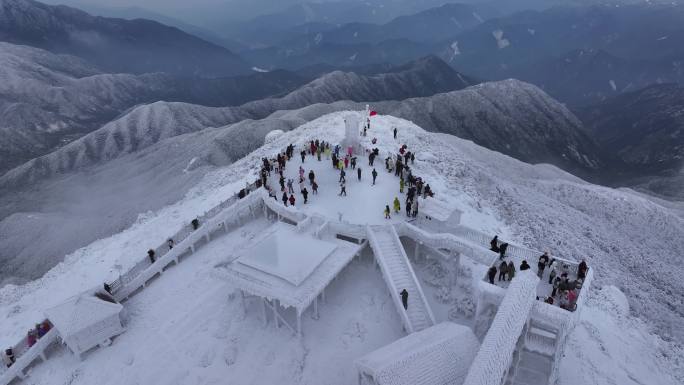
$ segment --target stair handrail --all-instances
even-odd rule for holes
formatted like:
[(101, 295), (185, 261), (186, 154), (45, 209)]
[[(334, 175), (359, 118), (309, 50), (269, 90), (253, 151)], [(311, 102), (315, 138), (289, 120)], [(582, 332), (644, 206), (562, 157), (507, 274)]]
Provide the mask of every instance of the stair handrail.
[(398, 245), (400, 250), (401, 257), (408, 269), (418, 291), (421, 299), (428, 314), (431, 326), (435, 325), (435, 320), (434, 315), (430, 307), (419, 280), (418, 279), (408, 257), (404, 248), (394, 227), (390, 225), (388, 228), (390, 230), (391, 234), (395, 241)]
[(409, 319), (407, 311), (402, 311), (403, 305), (399, 298), (399, 292), (394, 283), (389, 277), (390, 271), (382, 254), (382, 250), (372, 228), (367, 225), (366, 228), (368, 240), (371, 246), (377, 254), (381, 256), (376, 255), (376, 260), (380, 266), (383, 272), (383, 278), (390, 289), (392, 297), (396, 307), (398, 309), (406, 330), (409, 334), (413, 332), (413, 328)]
[(464, 243), (458, 239), (458, 236), (450, 233), (432, 233), (422, 229), (412, 224), (403, 222), (395, 225), (402, 234), (402, 235), (417, 239), (424, 243), (440, 245), (438, 247), (455, 250), (465, 255), (479, 263), (491, 266), (498, 256), (493, 253), (477, 252), (475, 248)]

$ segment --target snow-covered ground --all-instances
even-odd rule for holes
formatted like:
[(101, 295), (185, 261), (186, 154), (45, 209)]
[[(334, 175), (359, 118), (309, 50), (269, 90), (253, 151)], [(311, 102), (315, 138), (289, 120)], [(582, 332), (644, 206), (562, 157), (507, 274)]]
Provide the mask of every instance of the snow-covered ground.
[[(404, 143), (419, 154), (413, 169), (435, 189), (437, 199), (462, 210), (464, 224), (508, 240), (570, 259), (585, 258), (597, 272), (594, 289), (578, 327), (573, 330), (561, 364), (562, 384), (680, 384), (684, 381), (681, 342), (683, 313), (682, 255), (676, 253), (684, 232), (683, 220), (669, 209), (631, 192), (593, 186), (549, 165), (531, 166), (449, 135), (431, 134), (406, 121), (384, 116), (374, 118), (367, 141), (376, 136), (381, 155), (376, 162), (380, 184), (372, 191), (366, 160), (359, 160), (365, 179), (357, 186), (353, 171), (347, 174), (348, 197), (337, 197), (338, 187), (329, 162), (321, 161), (321, 194), (305, 210), (319, 209), (334, 218), (341, 209), (344, 216), (360, 221), (383, 221), (381, 208), (398, 194), (398, 180), (384, 171), (384, 157)], [(279, 383), (348, 384), (357, 381), (353, 360), (402, 336), (401, 323), (380, 274), (366, 258), (351, 264), (331, 286), (319, 320), (304, 319), (304, 338), (300, 342), (285, 329), (263, 327), (256, 308), (241, 311), (239, 296), (230, 298), (231, 289), (211, 272), (226, 258), (226, 249), (238, 246), (266, 224), (257, 222), (215, 241), (170, 270), (127, 303), (127, 331), (109, 347), (93, 351), (82, 363), (62, 351), (31, 370), (31, 383), (42, 384), (212, 384), (216, 383), (263, 384)], [(336, 143), (342, 139), (345, 113), (333, 113), (280, 136), (238, 162), (210, 174), (182, 200), (155, 213), (146, 213), (129, 229), (74, 252), (42, 278), (22, 286), (7, 285), (0, 290), (0, 347), (16, 342), (41, 316), (41, 310), (120, 273), (142, 258), (146, 249), (159, 244), (196, 214), (205, 211), (256, 178), (261, 157), (273, 155), (290, 143), (301, 144), (316, 137)], [(448, 303), (437, 311), (438, 318), (449, 317), (468, 324), (468, 279), (481, 279), (484, 270), (465, 261), (452, 296), (445, 296), (438, 283), (425, 293)], [(438, 282), (444, 268), (423, 266), (419, 274), (421, 280)], [(391, 128), (398, 127), (399, 140), (392, 139)], [(610, 284), (626, 292), (626, 299)]]

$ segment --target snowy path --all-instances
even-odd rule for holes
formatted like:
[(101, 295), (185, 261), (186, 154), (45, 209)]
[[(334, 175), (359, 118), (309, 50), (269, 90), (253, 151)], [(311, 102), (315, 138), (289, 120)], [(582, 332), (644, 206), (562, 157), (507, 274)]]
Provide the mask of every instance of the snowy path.
[[(422, 330), (435, 324), (434, 317), (401, 243), (392, 225), (369, 227), (369, 240), (372, 248), (387, 282), (400, 314), (406, 325), (407, 331), (410, 333)], [(409, 294), (407, 311), (403, 309), (400, 292), (405, 289)]]

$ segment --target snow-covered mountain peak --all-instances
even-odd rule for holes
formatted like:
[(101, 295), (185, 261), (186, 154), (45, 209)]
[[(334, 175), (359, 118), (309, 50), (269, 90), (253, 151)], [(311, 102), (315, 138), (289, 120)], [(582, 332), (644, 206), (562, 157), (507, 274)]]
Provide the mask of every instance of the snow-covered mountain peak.
[[(676, 338), (678, 315), (670, 309), (672, 297), (661, 293), (680, 284), (677, 263), (650, 258), (672, 249), (684, 233), (683, 221), (664, 207), (631, 192), (593, 186), (552, 166), (526, 164), (453, 136), (430, 133), (403, 119), (379, 115), (371, 119), (371, 130), (361, 143), (371, 148), (373, 138), (382, 155), (376, 165), (381, 179), (395, 178), (384, 169), (382, 158), (404, 144), (417, 154), (413, 170), (431, 184), (437, 200), (463, 211), (462, 223), (487, 233), (497, 233), (504, 239), (571, 259), (586, 258), (597, 275), (596, 289), (576, 329), (571, 333), (560, 369), (565, 383), (611, 384), (617, 378), (628, 383), (677, 384), (680, 348), (653, 335), (643, 322), (625, 313), (625, 301), (610, 288), (599, 290), (600, 286), (615, 285), (626, 293), (632, 313), (659, 325), (661, 333)], [(257, 234), (266, 225), (259, 223), (215, 240), (211, 244), (164, 274), (125, 304), (129, 309), (127, 331), (106, 348), (95, 350), (80, 364), (66, 354), (55, 355), (32, 369), (32, 380), (47, 384), (60, 383), (69, 378), (75, 383), (131, 383), (152, 381), (206, 383), (228, 376), (240, 382), (272, 383), (287, 378), (296, 383), (351, 383), (357, 378), (352, 360), (401, 336), (395, 313), (381, 310), (387, 298), (381, 275), (371, 265), (353, 264), (328, 294), (331, 305), (323, 305), (321, 320), (305, 320), (303, 340), (295, 341), (285, 329), (263, 329), (255, 309), (240, 310), (240, 299), (233, 299), (217, 271), (225, 264), (226, 253)], [(135, 224), (117, 235), (98, 241), (74, 253), (39, 280), (23, 286), (7, 286), (0, 290), (0, 342), (6, 344), (20, 337), (40, 316), (43, 308), (111, 278), (134, 265), (151, 245), (164, 243), (169, 236), (195, 216), (210, 209), (256, 178), (263, 157), (272, 157), (289, 144), (302, 145), (317, 138), (339, 143), (344, 136), (344, 117), (359, 112), (343, 111), (325, 115), (279, 136), (233, 164), (210, 173), (180, 201), (153, 213), (144, 213)], [(348, 173), (348, 197), (338, 197), (336, 180), (321, 183), (321, 197), (309, 196), (312, 201), (327, 199), (353, 208), (365, 199), (356, 183), (369, 184), (367, 160), (363, 154), (359, 163), (364, 173), (361, 183)], [(478, 280), (486, 267), (473, 266), (458, 277), (460, 290), (471, 290), (468, 277)], [(459, 321), (460, 302), (441, 304), (441, 318)], [(372, 202), (377, 210), (365, 210), (364, 215), (382, 218), (382, 202)], [(612, 364), (608, 368), (591, 365), (598, 357)], [(426, 267), (421, 279), (435, 280)], [(400, 194), (398, 183), (386, 201)], [(624, 328), (631, 331), (632, 338), (624, 338)], [(309, 156), (303, 165), (318, 161)], [(173, 352), (191, 352), (180, 358)], [(177, 311), (186, 306), (193, 311)], [(395, 127), (399, 138), (392, 138)], [(152, 371), (150, 357), (155, 357)]]

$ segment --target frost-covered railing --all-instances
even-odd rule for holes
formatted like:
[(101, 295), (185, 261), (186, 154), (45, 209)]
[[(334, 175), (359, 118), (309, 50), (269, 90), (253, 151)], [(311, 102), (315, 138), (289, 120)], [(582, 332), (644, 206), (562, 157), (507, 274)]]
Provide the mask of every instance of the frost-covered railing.
[(366, 239), (367, 232), (366, 229), (366, 225), (353, 224), (345, 222), (340, 222), (326, 218), (319, 214), (313, 214), (308, 217), (315, 226), (314, 234), (317, 238), (327, 232), (335, 235), (339, 235), (358, 240)]
[(126, 299), (133, 293), (141, 287), (144, 287), (151, 278), (162, 273), (165, 268), (173, 262), (177, 264), (181, 256), (188, 251), (194, 251), (195, 244), (204, 237), (209, 243), (212, 233), (222, 228), (227, 231), (229, 225), (235, 223), (240, 224), (244, 217), (250, 216), (254, 217), (262, 206), (263, 202), (263, 195), (257, 192), (249, 195), (241, 200), (239, 200), (213, 217), (209, 219), (199, 228), (189, 235), (172, 249), (154, 262), (141, 272), (132, 280), (121, 287), (118, 291), (113, 294), (114, 298), (118, 301), (122, 301)]
[(57, 331), (53, 326), (47, 333), (37, 340), (33, 346), (27, 347), (25, 339), (21, 342), (26, 348), (19, 356), (15, 350), (15, 362), (13, 365), (0, 375), (0, 385), (4, 385), (8, 384), (17, 377), (23, 378), (24, 375), (23, 371), (38, 357), (45, 359), (45, 350), (59, 338)]
[(576, 302), (576, 310), (574, 314), (575, 319), (574, 324), (576, 324), (580, 318), (582, 306), (586, 303), (590, 287), (593, 282), (594, 276), (594, 268), (588, 268), (586, 274), (582, 287), (579, 292)]
[[(140, 273), (148, 268), (152, 263), (147, 256), (135, 264), (133, 267), (113, 281), (108, 283), (112, 295), (116, 294), (122, 287), (135, 279)], [(211, 218), (224, 209), (232, 205), (240, 199), (238, 193), (221, 202), (205, 213), (197, 217), (201, 227), (204, 222)], [(182, 242), (195, 231), (190, 224), (185, 225), (169, 238), (173, 240), (175, 244)], [(156, 258), (162, 257), (169, 252), (168, 242), (165, 241), (154, 249)], [(250, 192), (257, 190), (258, 182), (247, 185), (243, 191), (248, 197)]]
[[(490, 248), (491, 236), (477, 230), (459, 224), (457, 225), (447, 225), (446, 229), (451, 233), (468, 240), (476, 244), (488, 249)], [(507, 256), (511, 256), (526, 260), (531, 264), (537, 261), (543, 252), (518, 245), (509, 243), (506, 254)], [(570, 267), (570, 273), (576, 273), (578, 263), (572, 261), (551, 255), (551, 258), (554, 258), (560, 262), (567, 263)]]
[(444, 249), (453, 250), (469, 257), (479, 263), (487, 265), (491, 265), (497, 258), (496, 254), (487, 252), (470, 246), (459, 240), (457, 236), (449, 233), (434, 233), (428, 232), (418, 227), (408, 223), (399, 223), (394, 225), (397, 231), (401, 236), (405, 236), (433, 247), (437, 249)]
[(264, 200), (266, 207), (280, 218), (284, 218), (295, 225), (307, 218), (305, 214), (295, 209), (290, 207), (286, 207), (272, 199), (270, 199), (266, 196)]
[(479, 292), (479, 299), (478, 304), (485, 305), (490, 304), (494, 305), (499, 306), (504, 297), (506, 293), (506, 289), (493, 285), (486, 284), (481, 281), (478, 288)]
[(430, 307), (421, 285), (414, 271), (399, 237), (394, 226), (389, 226), (390, 231), (393, 238), (395, 242), (399, 247), (402, 260), (405, 264), (410, 272), (411, 278), (415, 285), (417, 289), (421, 300), (426, 310), (430, 322), (430, 326), (435, 325), (435, 320), (434, 315)]
[(531, 272), (521, 272), (515, 276), (487, 333), (465, 379), (464, 385), (501, 385), (511, 365), (518, 340), (528, 319), (530, 311), (535, 301), (536, 286), (540, 280)]
[[(375, 258), (383, 271), (388, 273), (382, 275), (388, 287), (391, 291), (391, 296), (398, 310), (404, 307), (397, 294), (399, 290), (391, 279), (389, 279), (389, 266), (387, 266), (384, 258)], [(406, 311), (400, 311), (400, 316), (405, 329), (409, 334), (413, 332), (412, 326)], [(367, 237), (371, 245), (375, 245), (375, 249), (380, 250), (381, 248), (379, 243), (372, 229), (368, 225), (367, 230)]]
[(571, 322), (571, 313), (559, 307), (554, 306), (541, 301), (535, 301), (529, 317), (544, 325), (545, 327), (560, 333), (567, 329)]
[(329, 221), (328, 226), (328, 230), (333, 233), (337, 235), (342, 235), (351, 238), (359, 239), (359, 240), (368, 238), (367, 237), (366, 225), (358, 225), (333, 221)]
[[(576, 302), (576, 309), (573, 313), (563, 312), (563, 310), (544, 303), (540, 304), (539, 309), (548, 312), (549, 307), (556, 309), (557, 312), (561, 312), (567, 316), (565, 325), (558, 337), (557, 348), (554, 357), (553, 365), (548, 384), (551, 385), (556, 385), (560, 383), (560, 363), (562, 359), (564, 347), (571, 331), (579, 323), (583, 306), (586, 303), (590, 287), (593, 281), (594, 275), (594, 270), (590, 267), (587, 272), (583, 285)], [(540, 317), (539, 312), (533, 312), (533, 317)], [(558, 322), (558, 320), (551, 319), (550, 322)]]

